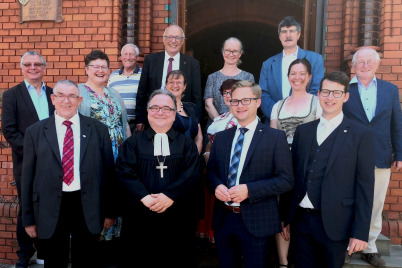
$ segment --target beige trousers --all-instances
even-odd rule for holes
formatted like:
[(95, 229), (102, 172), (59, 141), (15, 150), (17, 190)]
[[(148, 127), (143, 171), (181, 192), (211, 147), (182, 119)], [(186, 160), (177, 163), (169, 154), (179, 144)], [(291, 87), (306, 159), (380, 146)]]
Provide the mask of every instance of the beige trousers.
[(367, 248), (362, 252), (366, 253), (378, 253), (377, 248), (375, 242), (382, 229), (382, 213), (387, 191), (390, 179), (391, 169), (379, 168), (375, 167), (375, 182), (374, 193), (373, 206), (370, 227), (369, 233), (368, 244)]

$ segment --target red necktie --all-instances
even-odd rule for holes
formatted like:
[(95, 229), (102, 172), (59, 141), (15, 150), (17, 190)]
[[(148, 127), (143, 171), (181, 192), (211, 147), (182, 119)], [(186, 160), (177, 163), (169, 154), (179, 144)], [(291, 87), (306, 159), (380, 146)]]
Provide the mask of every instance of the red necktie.
[(64, 174), (63, 178), (63, 182), (69, 185), (73, 182), (74, 178), (74, 141), (72, 127), (71, 129), (72, 122), (67, 120), (62, 123), (67, 127), (67, 128), (64, 140), (63, 147), (63, 154), (62, 158), (63, 174)]
[(168, 60), (169, 62), (167, 70), (167, 76), (172, 70), (172, 62), (174, 59), (173, 58), (169, 58)]

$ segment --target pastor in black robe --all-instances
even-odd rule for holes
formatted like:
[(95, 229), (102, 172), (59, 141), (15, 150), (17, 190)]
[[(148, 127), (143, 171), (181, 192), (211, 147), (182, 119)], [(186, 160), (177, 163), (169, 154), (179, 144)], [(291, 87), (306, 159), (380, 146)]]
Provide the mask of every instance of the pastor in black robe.
[[(120, 146), (117, 162), (117, 171), (123, 197), (125, 201), (126, 215), (123, 219), (123, 224), (121, 236), (124, 242), (121, 267), (194, 267), (194, 227), (196, 223), (197, 207), (197, 198), (194, 187), (198, 186), (200, 168), (198, 159), (199, 155), (195, 144), (192, 139), (178, 132), (172, 128), (166, 133), (169, 141), (170, 155), (156, 157), (154, 153), (153, 138), (156, 133), (150, 128), (129, 138)], [(164, 212), (157, 213), (150, 210), (140, 200), (148, 194), (163, 193), (175, 202)], [(156, 168), (162, 160), (167, 168), (163, 172), (163, 179), (160, 170)]]

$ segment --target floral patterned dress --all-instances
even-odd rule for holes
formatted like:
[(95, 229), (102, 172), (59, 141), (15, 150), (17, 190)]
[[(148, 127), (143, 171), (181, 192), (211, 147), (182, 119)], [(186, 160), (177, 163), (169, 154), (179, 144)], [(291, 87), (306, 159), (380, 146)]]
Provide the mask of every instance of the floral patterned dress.
[[(88, 90), (91, 101), (91, 110), (90, 117), (96, 119), (107, 126), (108, 128), (111, 141), (114, 158), (115, 162), (117, 158), (119, 146), (123, 143), (123, 129), (121, 117), (122, 117), (122, 111), (120, 106), (118, 103), (114, 102), (110, 95), (110, 93), (106, 88), (103, 96), (100, 95), (87, 86), (85, 85), (86, 89)], [(121, 218), (117, 218), (115, 225), (107, 230), (103, 229), (101, 236), (101, 240), (112, 240), (113, 237), (119, 237), (121, 229)]]

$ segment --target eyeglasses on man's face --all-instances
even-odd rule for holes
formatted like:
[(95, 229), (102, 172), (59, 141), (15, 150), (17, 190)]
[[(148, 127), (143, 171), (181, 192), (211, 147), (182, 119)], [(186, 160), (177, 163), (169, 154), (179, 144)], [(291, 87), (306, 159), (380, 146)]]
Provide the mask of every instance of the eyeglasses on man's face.
[(163, 37), (169, 41), (173, 41), (174, 40), (178, 42), (182, 40), (183, 38), (184, 40), (184, 37), (176, 36), (165, 36)]
[(332, 92), (332, 94), (335, 98), (339, 98), (346, 92), (339, 90), (331, 90), (324, 89), (320, 90), (320, 95), (323, 97), (328, 97)]
[(41, 63), (23, 63), (22, 65), (27, 68), (30, 68), (31, 66), (37, 68), (41, 67), (45, 64)]
[(66, 99), (71, 102), (72, 102), (76, 101), (79, 97), (80, 96), (74, 95), (61, 95), (63, 94), (57, 95), (53, 94), (53, 95), (57, 100), (61, 102), (62, 101), (66, 100)]
[(161, 111), (165, 114), (169, 114), (174, 111), (176, 110), (167, 106), (162, 106), (164, 107), (154, 106), (156, 105), (149, 107), (148, 110), (149, 110), (153, 113), (159, 113), (157, 112)]
[(243, 106), (251, 105), (250, 104), (252, 100), (257, 100), (260, 98), (244, 98), (240, 100), (236, 99), (234, 99), (230, 100), (230, 101), (231, 106), (239, 106), (239, 105), (241, 102)]

